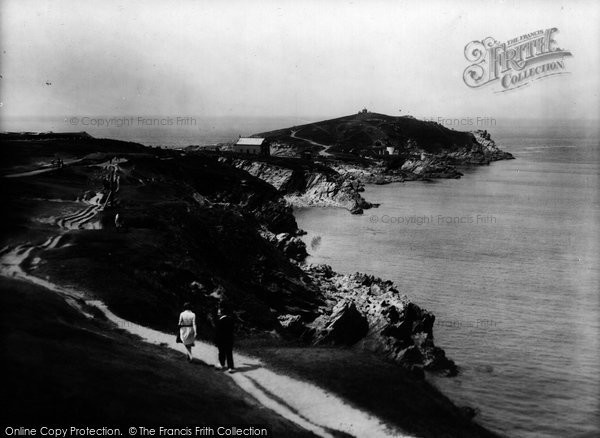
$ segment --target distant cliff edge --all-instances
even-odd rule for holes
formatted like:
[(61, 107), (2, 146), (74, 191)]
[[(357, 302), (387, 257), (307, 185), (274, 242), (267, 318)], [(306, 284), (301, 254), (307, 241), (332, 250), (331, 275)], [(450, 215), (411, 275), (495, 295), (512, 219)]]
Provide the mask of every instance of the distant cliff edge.
[(469, 132), (455, 131), (435, 122), (418, 120), (410, 116), (396, 117), (376, 113), (362, 112), (358, 114), (256, 134), (253, 137), (264, 137), (270, 145), (272, 155), (288, 157), (311, 157), (330, 162), (333, 168), (342, 174), (350, 173), (366, 183), (385, 183), (428, 178), (456, 178), (462, 176), (455, 166), (488, 164), (494, 161), (514, 158), (510, 153), (500, 150), (488, 132), (484, 130)]

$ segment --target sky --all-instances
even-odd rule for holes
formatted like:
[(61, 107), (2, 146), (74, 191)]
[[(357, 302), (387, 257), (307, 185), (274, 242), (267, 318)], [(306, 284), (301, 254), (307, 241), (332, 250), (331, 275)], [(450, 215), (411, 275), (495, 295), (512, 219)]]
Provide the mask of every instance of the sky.
[[(5, 0), (0, 2), (0, 117), (162, 115), (166, 116), (335, 117), (353, 113), (364, 107), (379, 113), (425, 117), (599, 118), (600, 58), (600, 1), (331, 1), (203, 1), (110, 1), (53, 1)], [(491, 36), (502, 42), (536, 30), (557, 27), (555, 41), (574, 55), (565, 59), (566, 74), (552, 77), (501, 94), (497, 85), (473, 89), (464, 85), (463, 72), (469, 64), (464, 54), (466, 43)]]

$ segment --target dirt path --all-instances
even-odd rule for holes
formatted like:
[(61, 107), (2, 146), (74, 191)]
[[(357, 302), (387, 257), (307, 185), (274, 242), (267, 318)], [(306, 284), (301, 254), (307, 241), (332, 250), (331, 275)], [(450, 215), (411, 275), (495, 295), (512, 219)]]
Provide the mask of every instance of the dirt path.
[(330, 157), (333, 155), (327, 151), (331, 148), (331, 145), (326, 145), (318, 143), (308, 139), (296, 136), (296, 131), (291, 131), (290, 137), (305, 141), (313, 145), (324, 148), (324, 149), (319, 151), (319, 155), (324, 156)]
[[(54, 223), (63, 230), (88, 229), (101, 229), (100, 223), (91, 221), (96, 217), (97, 213), (103, 210), (104, 206), (101, 200), (106, 199), (101, 192), (97, 192), (91, 199), (82, 202), (84, 207), (72, 213), (54, 219)], [(16, 178), (32, 176), (53, 171), (60, 169), (60, 167), (52, 166), (26, 172), (4, 175), (4, 178)], [(128, 161), (125, 159), (114, 159), (102, 163), (90, 165), (100, 167), (106, 171), (118, 172), (120, 164)], [(74, 164), (83, 160), (83, 158), (65, 161), (63, 166)]]
[[(63, 297), (67, 303), (88, 317), (93, 317), (86, 312), (80, 304), (85, 299), (85, 295), (80, 292), (61, 287), (47, 280), (29, 274), (24, 270), (23, 266), (32, 256), (31, 262), (33, 266), (40, 261), (38, 253), (46, 250), (50, 250), (62, 246), (62, 240), (65, 234), (63, 233), (51, 237), (41, 244), (37, 245), (25, 244), (14, 247), (15, 248), (6, 247), (0, 250), (0, 275), (10, 278), (26, 281), (45, 288)], [(37, 257), (33, 257), (34, 253)]]
[[(408, 436), (386, 425), (382, 421), (367, 413), (351, 406), (335, 395), (315, 385), (276, 372), (265, 367), (259, 359), (235, 353), (237, 369), (235, 374), (227, 374), (234, 382), (267, 408), (321, 437), (335, 437), (335, 431), (346, 433), (356, 437), (403, 437)], [(65, 288), (27, 273), (23, 267), (35, 253), (35, 260), (39, 261), (42, 252), (62, 246), (63, 234), (51, 237), (39, 245), (26, 244), (11, 248), (6, 247), (0, 250), (0, 275), (36, 284), (62, 296), (69, 304), (89, 317), (80, 304), (86, 297), (85, 293)], [(91, 305), (102, 311), (107, 318), (119, 327), (142, 338), (144, 341), (183, 352), (183, 347), (175, 342), (175, 335), (165, 333), (136, 324), (116, 316), (101, 301), (87, 300), (86, 304)], [(195, 359), (210, 363), (216, 362), (217, 350), (213, 345), (198, 340), (194, 349)]]
[(98, 195), (86, 202), (87, 206), (84, 208), (80, 209), (73, 213), (60, 217), (56, 219), (56, 225), (65, 230), (84, 229), (100, 229), (100, 223), (92, 221), (101, 210), (103, 210), (103, 206), (101, 203), (102, 195)]

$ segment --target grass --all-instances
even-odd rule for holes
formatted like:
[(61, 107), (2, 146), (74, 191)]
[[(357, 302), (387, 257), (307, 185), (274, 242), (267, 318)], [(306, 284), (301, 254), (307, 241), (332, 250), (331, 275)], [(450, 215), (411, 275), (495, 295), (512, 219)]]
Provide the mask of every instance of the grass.
[(1, 278), (0, 282), (1, 294), (0, 342), (3, 364), (2, 382), (4, 405), (0, 418), (2, 424), (31, 426), (44, 424), (121, 425), (161, 425), (166, 426), (221, 425), (269, 425), (275, 436), (290, 437), (314, 436), (264, 408), (239, 388), (226, 376), (201, 363), (188, 364), (181, 353), (144, 343), (103, 321), (96, 319), (89, 320), (59, 297), (44, 289), (18, 281)]
[(316, 384), (342, 397), (355, 406), (371, 413), (384, 420), (420, 437), (492, 437), (497, 436), (465, 417), (459, 408), (452, 404), (450, 400), (425, 380), (418, 380), (413, 377), (396, 365), (372, 354), (354, 349), (304, 347), (291, 345), (277, 346), (265, 341), (261, 343), (251, 341), (243, 342), (238, 346), (246, 352), (259, 357), (271, 367), (279, 371)]

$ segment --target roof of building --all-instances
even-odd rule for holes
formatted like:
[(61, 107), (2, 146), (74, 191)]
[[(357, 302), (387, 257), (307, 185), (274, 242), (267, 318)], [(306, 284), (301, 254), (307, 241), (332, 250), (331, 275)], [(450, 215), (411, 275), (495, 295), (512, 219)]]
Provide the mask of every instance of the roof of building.
[(265, 139), (263, 138), (248, 138), (242, 137), (237, 141), (236, 145), (240, 145), (249, 146), (251, 145), (256, 146), (261, 146)]

